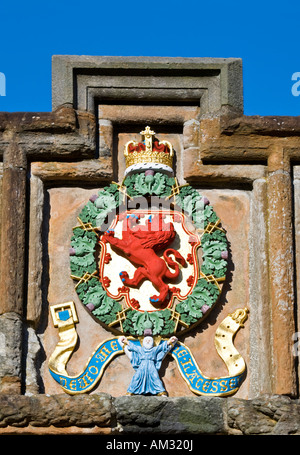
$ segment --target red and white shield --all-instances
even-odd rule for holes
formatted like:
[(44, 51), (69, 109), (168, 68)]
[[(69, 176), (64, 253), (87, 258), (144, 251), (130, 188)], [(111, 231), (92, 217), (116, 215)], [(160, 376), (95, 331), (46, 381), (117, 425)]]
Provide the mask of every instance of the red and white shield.
[(200, 239), (191, 221), (181, 212), (169, 210), (150, 210), (142, 210), (126, 211), (116, 216), (108, 230), (100, 238), (101, 249), (99, 271), (101, 282), (108, 295), (112, 298), (118, 300), (124, 297), (127, 306), (136, 310), (149, 312), (171, 307), (175, 296), (180, 300), (184, 300), (193, 290), (199, 276), (197, 250), (200, 245)]

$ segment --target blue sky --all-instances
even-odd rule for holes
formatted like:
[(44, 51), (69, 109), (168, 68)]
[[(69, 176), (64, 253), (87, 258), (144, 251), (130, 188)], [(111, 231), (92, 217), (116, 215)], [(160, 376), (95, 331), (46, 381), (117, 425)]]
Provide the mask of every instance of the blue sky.
[(11, 0), (2, 3), (0, 7), (0, 72), (5, 74), (6, 84), (6, 96), (0, 96), (0, 111), (51, 111), (51, 56), (55, 54), (84, 55), (196, 57), (237, 57), (243, 59), (244, 99), (244, 115), (300, 115), (300, 96), (292, 95), (292, 75), (300, 70), (300, 36), (299, 32), (300, 2), (242, 1), (185, 1), (155, 0), (147, 2), (129, 1), (125, 2), (101, 1), (63, 1), (40, 2), (35, 0), (24, 2)]

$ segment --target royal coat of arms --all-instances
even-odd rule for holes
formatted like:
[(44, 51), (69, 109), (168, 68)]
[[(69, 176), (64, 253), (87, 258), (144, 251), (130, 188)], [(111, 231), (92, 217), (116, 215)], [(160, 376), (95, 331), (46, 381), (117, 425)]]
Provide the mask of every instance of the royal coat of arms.
[(74, 227), (70, 248), (70, 266), (77, 294), (89, 313), (116, 336), (101, 343), (91, 357), (82, 373), (73, 378), (67, 374), (66, 365), (77, 341), (76, 327), (77, 317), (74, 302), (51, 306), (51, 311), (54, 323), (59, 329), (60, 340), (49, 361), (50, 372), (66, 392), (73, 394), (90, 391), (100, 379), (108, 363), (117, 355), (126, 353), (135, 371), (127, 394), (167, 394), (159, 378), (159, 369), (164, 357), (168, 353), (175, 359), (183, 378), (194, 393), (219, 396), (231, 394), (237, 391), (244, 377), (245, 363), (233, 344), (233, 336), (247, 318), (248, 309), (238, 309), (226, 318), (216, 330), (215, 347), (227, 366), (229, 374), (225, 377), (211, 379), (203, 376), (188, 347), (180, 341), (180, 336), (200, 323), (217, 303), (227, 271), (228, 248), (225, 230), (206, 197), (189, 185), (179, 185), (173, 171), (174, 150), (170, 142), (157, 140), (154, 131), (147, 127), (140, 133), (145, 139), (141, 142), (130, 141), (125, 146), (126, 171), (122, 183), (113, 182), (91, 198), (78, 216), (78, 224)]

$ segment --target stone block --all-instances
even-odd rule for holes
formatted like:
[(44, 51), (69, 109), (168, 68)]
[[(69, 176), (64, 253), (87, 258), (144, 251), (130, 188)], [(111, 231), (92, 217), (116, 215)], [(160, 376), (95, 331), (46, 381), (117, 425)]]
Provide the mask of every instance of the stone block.
[(195, 398), (187, 397), (175, 398), (138, 396), (137, 397), (127, 396), (115, 398), (114, 403), (117, 421), (119, 430), (122, 434), (139, 433), (180, 434), (221, 434), (225, 432), (222, 404), (222, 399), (205, 397)]
[(30, 425), (33, 427), (48, 427), (52, 425), (56, 427), (69, 427), (73, 426), (82, 427), (94, 427), (92, 426), (106, 427), (111, 426), (112, 422), (113, 411), (111, 397), (106, 394), (100, 394), (88, 396), (78, 396), (72, 397), (66, 394), (54, 395), (21, 396), (16, 400), (16, 396), (0, 394), (0, 427), (4, 428), (8, 426), (17, 427), (26, 427)]
[(20, 317), (14, 313), (6, 313), (0, 316), (0, 393), (19, 393), (21, 386), (21, 366), (22, 344), (22, 322)]
[[(151, 101), (178, 101), (187, 100), (199, 103), (200, 97), (203, 108), (202, 114), (206, 117), (219, 115), (222, 109), (228, 112), (232, 110), (241, 114), (243, 109), (242, 72), (242, 60), (237, 58), (194, 58), (138, 57), (81, 56), (69, 56), (57, 55), (52, 58), (53, 75), (52, 80), (52, 91), (53, 109), (63, 105), (71, 105), (78, 109), (93, 112), (96, 106), (96, 100), (105, 98), (109, 100), (126, 100), (128, 104), (136, 99)], [(92, 69), (92, 73), (88, 73)]]
[(227, 416), (229, 428), (233, 428), (240, 431), (243, 435), (287, 435), (289, 434), (300, 435), (300, 405), (299, 400), (295, 400), (283, 395), (262, 395), (252, 400), (241, 400), (233, 398), (228, 399), (227, 404)]

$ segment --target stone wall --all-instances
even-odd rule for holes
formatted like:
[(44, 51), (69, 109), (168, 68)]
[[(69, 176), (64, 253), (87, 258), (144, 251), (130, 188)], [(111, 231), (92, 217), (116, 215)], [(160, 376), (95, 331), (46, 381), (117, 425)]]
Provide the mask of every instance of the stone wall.
[[(53, 60), (53, 113), (0, 113), (1, 194), (0, 241), (0, 433), (95, 433), (161, 431), (212, 434), (298, 434), (299, 364), (296, 348), (299, 320), (298, 300), (299, 290), (299, 167), (300, 123), (298, 117), (243, 116), (241, 61), (234, 59), (198, 59), (67, 57), (56, 56)], [(216, 325), (236, 308), (248, 306), (250, 312), (245, 327), (236, 335), (235, 344), (246, 360), (247, 376), (236, 396), (225, 398), (196, 397), (182, 381), (174, 363), (168, 360), (162, 373), (170, 397), (123, 397), (133, 371), (123, 355), (110, 365), (97, 388), (90, 395), (74, 396), (62, 395), (60, 386), (53, 382), (46, 363), (59, 338), (49, 315), (49, 305), (74, 300), (79, 316), (78, 331), (80, 342), (68, 365), (70, 374), (75, 374), (99, 342), (107, 337), (107, 331), (90, 317), (76, 295), (69, 271), (69, 240), (77, 215), (92, 193), (114, 180), (120, 181), (124, 172), (123, 143), (136, 137), (148, 121), (158, 134), (176, 144), (176, 174), (180, 184), (189, 183), (208, 197), (227, 231), (230, 247), (229, 273), (218, 305), (201, 327), (186, 335), (185, 340), (206, 375), (217, 376), (227, 373), (214, 348), (213, 342)]]
[(1, 434), (18, 435), (54, 434), (83, 435), (91, 434), (116, 436), (132, 436), (132, 441), (146, 435), (184, 438), (188, 436), (192, 439), (202, 435), (300, 435), (300, 402), (283, 395), (264, 395), (252, 400), (246, 400), (234, 398), (225, 399), (212, 397), (179, 397), (175, 398), (163, 397), (126, 396), (114, 398), (106, 393), (71, 397), (65, 394), (53, 395), (19, 396), (17, 406), (15, 395), (0, 395), (0, 424)]

